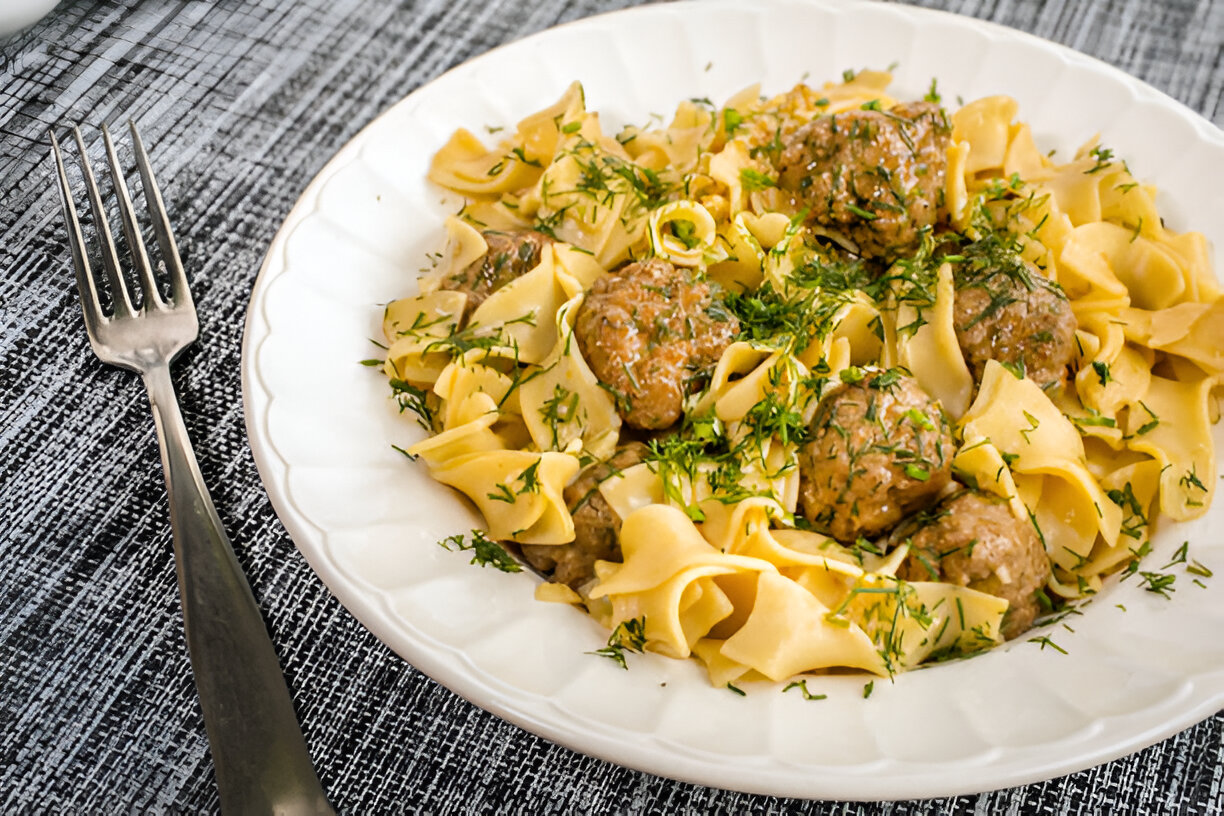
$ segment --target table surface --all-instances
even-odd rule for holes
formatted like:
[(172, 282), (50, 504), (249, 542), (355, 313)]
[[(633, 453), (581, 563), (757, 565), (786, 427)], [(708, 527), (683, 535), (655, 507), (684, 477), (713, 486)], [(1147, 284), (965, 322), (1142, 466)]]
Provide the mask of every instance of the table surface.
[[(175, 368), (175, 380), (204, 475), (267, 621), (323, 784), (337, 808), (347, 813), (420, 812), (857, 813), (861, 805), (780, 800), (679, 783), (588, 758), (523, 732), (451, 694), (393, 654), (338, 604), (296, 551), (270, 506), (247, 447), (238, 377), (245, 306), (265, 249), (296, 198), (329, 157), (377, 113), (429, 79), (479, 52), (556, 24), (632, 4), (632, 0), (283, 1), (85, 0), (62, 3), (47, 20), (0, 43), (0, 452), (0, 812), (217, 811), (212, 766), (183, 640), (162, 474), (146, 399), (137, 378), (99, 363), (89, 351), (77, 303), (45, 134), (53, 124), (139, 121), (168, 204), (200, 311), (201, 339)], [(927, 0), (926, 5), (994, 20), (1068, 45), (1129, 71), (1224, 126), (1224, 3), (1207, 0)], [(1041, 784), (956, 799), (879, 804), (882, 813), (1224, 812), (1224, 715), (1218, 715), (1170, 739), (1119, 761)]]

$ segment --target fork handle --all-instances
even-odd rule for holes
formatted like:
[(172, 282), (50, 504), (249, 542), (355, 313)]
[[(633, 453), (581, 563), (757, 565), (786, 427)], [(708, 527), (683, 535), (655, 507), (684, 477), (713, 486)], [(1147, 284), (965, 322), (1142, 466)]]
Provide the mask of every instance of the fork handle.
[(273, 646), (252, 593), (226, 535), (202, 477), (180, 411), (167, 364), (152, 366), (143, 376), (154, 415), (169, 498), (178, 581), (181, 595), (186, 638), (215, 768), (222, 810), (226, 814), (332, 814), (313, 768)]

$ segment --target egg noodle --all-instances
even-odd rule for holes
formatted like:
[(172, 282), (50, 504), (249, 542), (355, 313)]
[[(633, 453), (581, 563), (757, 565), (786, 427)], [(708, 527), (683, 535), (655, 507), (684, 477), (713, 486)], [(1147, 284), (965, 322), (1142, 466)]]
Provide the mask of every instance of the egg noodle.
[[(605, 133), (576, 82), (553, 106), (529, 115), (492, 150), (466, 129), (457, 131), (433, 159), (428, 178), (468, 201), (446, 224), (448, 247), (413, 295), (385, 309), (386, 371), (402, 406), (414, 407), (432, 434), (409, 449), (437, 480), (467, 495), (487, 521), (487, 540), (562, 547), (576, 538), (573, 515), (562, 494), (586, 465), (609, 459), (629, 435), (613, 390), (600, 383), (575, 340), (575, 319), (594, 282), (632, 260), (660, 258), (767, 315), (741, 318), (740, 330), (701, 384), (685, 396), (681, 422), (651, 440), (645, 461), (615, 471), (597, 490), (618, 519), (621, 562), (599, 561), (581, 587), (542, 583), (539, 600), (578, 604), (614, 633), (612, 643), (703, 662), (715, 686), (841, 668), (888, 676), (925, 662), (979, 652), (1001, 642), (1009, 601), (959, 582), (900, 580), (909, 544), (884, 534), (843, 543), (814, 530), (801, 513), (799, 456), (823, 394), (874, 372), (904, 370), (941, 406), (956, 446), (951, 469), (956, 482), (998, 497), (1019, 522), (1036, 528), (1051, 566), (1039, 599), (1046, 610), (1098, 593), (1106, 576), (1138, 564), (1156, 514), (1180, 522), (1205, 513), (1217, 482), (1211, 428), (1224, 360), (1224, 306), (1202, 234), (1167, 230), (1155, 206), (1155, 191), (1094, 140), (1063, 164), (1039, 150), (1010, 97), (981, 98), (952, 113), (937, 227), (883, 275), (840, 274), (857, 267), (827, 260), (856, 250), (851, 237), (815, 223), (778, 183), (777, 156), (789, 136), (813, 118), (860, 110), (890, 111), (889, 73), (864, 71), (818, 89), (804, 85), (769, 99), (752, 86), (718, 107), (703, 99), (681, 102), (670, 124)], [(993, 360), (975, 377), (959, 347), (952, 314), (955, 283), (966, 254), (939, 250), (941, 230), (966, 244), (997, 239), (1065, 292), (1076, 326), (1069, 378), (1045, 389), (1016, 366)], [(441, 284), (487, 255), (487, 232), (528, 229), (550, 236), (533, 268), (498, 287), (465, 315), (468, 293)]]

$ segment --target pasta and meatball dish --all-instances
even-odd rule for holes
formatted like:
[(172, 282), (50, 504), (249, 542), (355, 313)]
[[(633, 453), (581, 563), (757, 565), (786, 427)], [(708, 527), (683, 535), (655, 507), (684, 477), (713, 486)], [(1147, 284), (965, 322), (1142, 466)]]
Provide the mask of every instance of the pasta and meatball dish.
[(754, 85), (719, 106), (705, 100), (681, 101), (671, 121), (606, 133), (575, 83), (556, 104), (526, 117), (494, 147), (461, 129), (434, 156), (428, 178), (467, 202), (446, 224), (447, 246), (415, 294), (388, 304), (386, 373), (401, 407), (413, 408), (430, 434), (408, 450), (439, 481), (469, 497), (488, 523), (474, 543), (507, 548), (548, 579), (535, 592), (540, 600), (578, 605), (613, 632), (609, 644), (702, 661), (715, 685), (849, 669), (887, 676), (930, 662), (981, 652), (1029, 630), (1042, 616), (1099, 592), (1107, 575), (1136, 569), (1156, 517), (1185, 521), (1206, 512), (1216, 480), (1211, 430), (1224, 360), (1224, 309), (1201, 234), (1168, 230), (1155, 207), (1155, 192), (1095, 140), (1065, 161), (1039, 150), (1014, 101), (1000, 95), (945, 109), (934, 82), (923, 100), (895, 100), (885, 72), (863, 71), (817, 88), (802, 84), (771, 98)]

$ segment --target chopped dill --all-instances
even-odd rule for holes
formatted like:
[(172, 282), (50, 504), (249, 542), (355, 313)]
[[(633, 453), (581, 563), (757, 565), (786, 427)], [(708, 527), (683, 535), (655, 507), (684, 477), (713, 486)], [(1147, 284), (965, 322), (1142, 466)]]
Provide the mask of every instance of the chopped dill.
[(501, 544), (489, 538), (484, 531), (474, 529), (470, 533), (471, 542), (466, 542), (464, 534), (460, 533), (449, 536), (439, 542), (439, 546), (453, 552), (472, 551), (473, 555), (470, 563), (483, 567), (490, 566), (503, 572), (516, 573), (522, 571), (522, 567)]
[(1027, 642), (1036, 643), (1040, 644), (1040, 650), (1044, 650), (1047, 646), (1056, 651), (1064, 655), (1068, 654), (1067, 650), (1057, 644), (1047, 636), (1040, 636), (1027, 639)]
[(627, 670), (628, 666), (625, 655), (626, 650), (636, 653), (643, 653), (646, 643), (645, 626), (646, 620), (644, 616), (620, 622), (612, 631), (605, 647), (587, 653), (596, 655), (610, 659), (623, 669)]
[(828, 694), (814, 694), (807, 689), (806, 679), (801, 679), (790, 683), (783, 688), (783, 694), (793, 689), (799, 689), (804, 700), (811, 701), (827, 699)]

